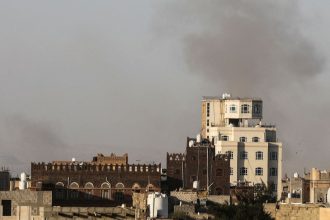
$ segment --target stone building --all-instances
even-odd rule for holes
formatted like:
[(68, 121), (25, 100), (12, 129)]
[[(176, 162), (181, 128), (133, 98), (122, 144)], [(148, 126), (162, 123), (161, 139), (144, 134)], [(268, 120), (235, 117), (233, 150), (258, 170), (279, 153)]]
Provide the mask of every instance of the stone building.
[(193, 185), (194, 181), (198, 181), (200, 190), (208, 190), (212, 194), (229, 194), (230, 185), (229, 180), (230, 169), (229, 168), (230, 161), (227, 155), (219, 154), (215, 156), (215, 149), (211, 142), (206, 139), (200, 142), (199, 140), (191, 138), (187, 138), (186, 152), (184, 154), (180, 153), (173, 153), (171, 154), (167, 153), (167, 171), (168, 183), (170, 190), (181, 188), (188, 189), (193, 189)]
[(160, 191), (160, 185), (161, 165), (151, 164), (146, 165), (134, 164), (113, 164), (97, 163), (94, 159), (92, 162), (80, 161), (66, 161), (61, 163), (57, 162), (47, 163), (31, 163), (31, 190), (51, 190), (53, 193), (53, 205), (69, 206), (89, 204), (96, 206), (106, 205), (106, 206), (124, 203), (130, 204), (132, 200), (131, 196), (133, 192), (146, 191)]
[(276, 132), (276, 127), (273, 125), (266, 125), (262, 123), (262, 119), (263, 101), (258, 98), (235, 98), (230, 96), (230, 94), (223, 94), (223, 97), (203, 97), (202, 103), (201, 128), (202, 138), (206, 138), (215, 144), (215, 154), (226, 154), (230, 155), (230, 182), (233, 187), (241, 182), (248, 182), (250, 185), (261, 184), (271, 185), (275, 194), (279, 197), (281, 192), (277, 188), (281, 189), (282, 165), (282, 143), (277, 141)]

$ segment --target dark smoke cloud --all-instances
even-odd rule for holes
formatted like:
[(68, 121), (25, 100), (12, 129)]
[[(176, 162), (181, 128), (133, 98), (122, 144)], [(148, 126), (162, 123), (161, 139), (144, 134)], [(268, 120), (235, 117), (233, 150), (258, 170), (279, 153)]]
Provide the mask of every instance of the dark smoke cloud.
[(50, 161), (58, 159), (70, 159), (65, 157), (69, 151), (67, 144), (63, 141), (59, 131), (58, 131), (48, 122), (37, 121), (16, 115), (14, 116), (10, 116), (2, 120), (0, 124), (1, 136), (0, 134), (1, 152), (1, 165), (9, 168), (14, 174), (22, 171), (29, 172), (30, 170), (30, 162), (35, 161), (39, 162), (42, 161)]
[[(239, 94), (254, 90), (260, 92), (260, 89), (273, 88), (287, 86), (294, 81), (299, 83), (308, 80), (321, 72), (324, 66), (324, 58), (316, 50), (313, 44), (303, 36), (299, 28), (299, 8), (295, 1), (267, 1), (262, 0), (244, 1), (236, 1), (222, 0), (207, 2), (189, 1), (173, 6), (175, 14), (174, 19), (185, 20), (188, 27), (196, 25), (196, 32), (183, 28), (175, 28), (188, 31), (183, 38), (182, 43), (187, 62), (192, 73), (201, 74), (217, 83), (221, 81), (230, 90)], [(170, 14), (172, 7), (168, 6), (165, 14)]]
[[(241, 1), (221, 0), (217, 1), (189, 1), (171, 2), (160, 6), (160, 12), (157, 13), (154, 28), (157, 34), (163, 38), (175, 36), (181, 42), (181, 46), (189, 71), (193, 74), (204, 78), (209, 86), (206, 96), (217, 87), (217, 96), (221, 92), (229, 91), (235, 96), (256, 96), (264, 99), (264, 115), (267, 120), (277, 125), (280, 139), (284, 144), (284, 170), (290, 172), (297, 170), (301, 171), (303, 166), (307, 167), (316, 166), (323, 168), (329, 167), (323, 154), (316, 154), (312, 151), (319, 150), (329, 152), (325, 147), (326, 143), (325, 137), (329, 131), (325, 121), (330, 104), (328, 100), (319, 98), (329, 91), (318, 80), (323, 77), (327, 59), (312, 40), (307, 38), (303, 31), (304, 24), (303, 19), (298, 1), (271, 1), (263, 0)], [(312, 131), (311, 127), (318, 127), (317, 131)], [(307, 160), (306, 164), (301, 164), (301, 160)]]

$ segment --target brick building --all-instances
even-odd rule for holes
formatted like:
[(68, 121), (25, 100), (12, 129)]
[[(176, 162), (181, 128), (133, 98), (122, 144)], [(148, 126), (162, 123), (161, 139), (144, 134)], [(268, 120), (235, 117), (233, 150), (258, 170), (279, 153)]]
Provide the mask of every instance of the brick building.
[(209, 194), (229, 194), (230, 182), (230, 161), (227, 155), (220, 154), (216, 155), (214, 146), (206, 139), (200, 142), (192, 138), (187, 138), (186, 152), (183, 154), (173, 153), (171, 154), (167, 153), (167, 173), (169, 190), (173, 190), (178, 188), (193, 189), (193, 181), (199, 181), (199, 189), (207, 189), (209, 185)]
[(119, 165), (115, 164), (95, 163), (95, 161), (90, 162), (82, 161), (62, 161), (62, 164), (57, 161), (50, 163), (31, 163), (31, 190), (53, 190), (53, 204), (62, 206), (83, 205), (112, 205), (124, 203), (131, 204), (131, 196), (133, 192), (146, 191), (160, 191), (160, 185), (161, 165), (152, 165), (128, 164), (128, 163)]

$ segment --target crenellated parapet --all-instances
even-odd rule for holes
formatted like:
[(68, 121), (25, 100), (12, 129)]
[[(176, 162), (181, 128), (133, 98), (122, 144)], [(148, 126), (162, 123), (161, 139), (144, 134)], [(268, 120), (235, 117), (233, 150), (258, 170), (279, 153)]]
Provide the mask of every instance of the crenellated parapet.
[(186, 158), (184, 157), (186, 157), (184, 153), (167, 153), (167, 161), (185, 161)]
[(73, 162), (69, 164), (67, 163), (63, 164), (55, 163), (47, 163), (41, 162), (43, 163), (31, 163), (31, 173), (40, 171), (45, 172), (99, 172), (122, 173), (131, 173), (152, 174), (161, 173), (161, 164), (128, 164), (124, 165), (110, 164), (100, 164), (98, 165), (90, 163), (85, 163)]

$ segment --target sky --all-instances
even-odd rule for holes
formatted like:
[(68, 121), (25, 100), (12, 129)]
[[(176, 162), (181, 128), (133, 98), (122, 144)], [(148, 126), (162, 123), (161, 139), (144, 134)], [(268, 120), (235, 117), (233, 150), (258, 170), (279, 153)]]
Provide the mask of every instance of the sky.
[(195, 136), (200, 130), (200, 103), (203, 95), (220, 95), (225, 92), (242, 97), (250, 96), (263, 98), (264, 104), (264, 122), (277, 125), (279, 141), (283, 142), (283, 170), (289, 174), (311, 168), (330, 169), (328, 158), (330, 151), (327, 136), (330, 132), (329, 124), (330, 100), (329, 74), (330, 34), (328, 27), (330, 23), (329, 3), (323, 0), (315, 1), (222, 0), (214, 1), (154, 1), (148, 0), (132, 1), (4, 1), (0, 2), (0, 164), (16, 173), (30, 170), (30, 162), (61, 160), (90, 160), (98, 153), (109, 154), (113, 152), (118, 154), (129, 153), (129, 163), (161, 163), (165, 166), (166, 152), (184, 152), (187, 136)]

